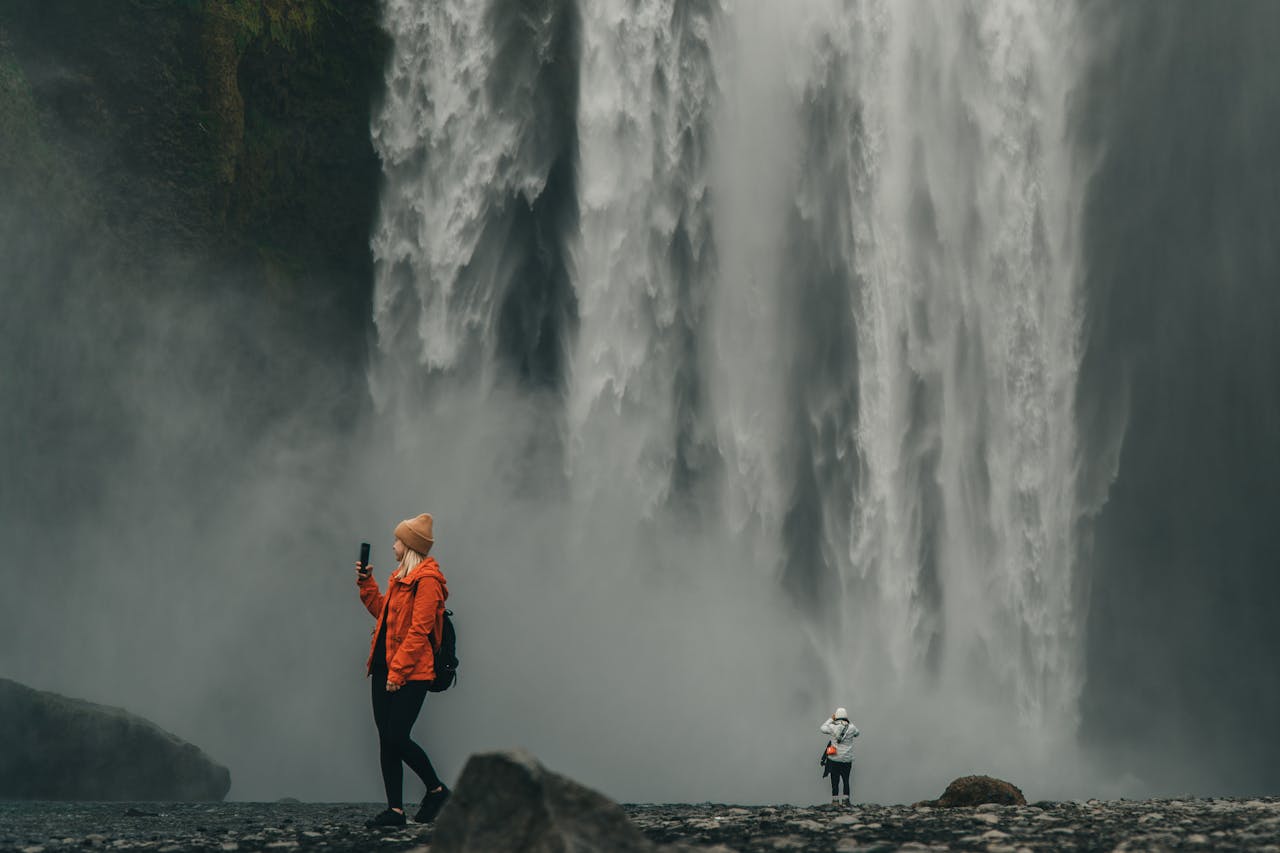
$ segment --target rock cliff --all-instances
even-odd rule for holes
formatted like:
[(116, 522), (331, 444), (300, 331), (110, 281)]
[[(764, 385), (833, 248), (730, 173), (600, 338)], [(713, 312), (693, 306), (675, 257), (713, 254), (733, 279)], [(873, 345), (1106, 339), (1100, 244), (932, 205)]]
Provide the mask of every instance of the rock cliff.
[(230, 773), (198, 749), (146, 720), (121, 709), (99, 705), (33, 689), (7, 679), (0, 679), (0, 799), (194, 801), (223, 799), (230, 788)]

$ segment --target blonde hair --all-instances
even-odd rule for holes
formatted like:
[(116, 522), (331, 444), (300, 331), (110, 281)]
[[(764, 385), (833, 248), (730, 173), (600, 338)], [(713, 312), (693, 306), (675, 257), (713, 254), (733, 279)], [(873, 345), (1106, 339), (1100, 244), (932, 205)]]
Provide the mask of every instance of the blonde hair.
[(393, 577), (402, 577), (415, 567), (426, 559), (426, 556), (417, 552), (406, 545), (404, 556), (400, 563), (398, 568)]

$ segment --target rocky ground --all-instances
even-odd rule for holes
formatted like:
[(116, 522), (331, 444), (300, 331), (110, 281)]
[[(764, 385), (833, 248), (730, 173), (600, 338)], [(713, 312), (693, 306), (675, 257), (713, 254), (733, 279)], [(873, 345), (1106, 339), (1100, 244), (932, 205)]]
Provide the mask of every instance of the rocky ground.
[[(932, 809), (907, 806), (856, 805), (842, 810), (825, 807), (737, 807), (714, 804), (626, 806), (632, 821), (653, 841), (741, 851), (809, 850), (818, 851), (972, 850), (1002, 853), (1023, 850), (1280, 850), (1280, 797), (1251, 800), (1227, 799), (1043, 803), (1022, 807), (988, 805), (972, 809)], [(400, 830), (377, 832), (363, 828), (363, 820), (378, 810), (374, 804), (160, 804), (0, 802), (0, 850), (39, 853), (76, 849), (179, 851), (407, 850), (431, 844), (431, 825), (410, 825)]]

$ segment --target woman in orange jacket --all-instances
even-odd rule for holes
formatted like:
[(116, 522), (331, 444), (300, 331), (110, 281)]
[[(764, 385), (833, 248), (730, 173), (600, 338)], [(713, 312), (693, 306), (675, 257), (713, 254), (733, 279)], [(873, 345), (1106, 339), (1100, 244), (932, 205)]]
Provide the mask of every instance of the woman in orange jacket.
[(372, 700), (374, 717), (379, 736), (381, 769), (389, 807), (367, 823), (371, 826), (404, 826), (402, 763), (408, 765), (422, 780), (428, 790), (414, 819), (419, 822), (432, 821), (451, 793), (437, 775), (426, 753), (409, 737), (429, 687), (434, 678), (434, 646), (442, 635), (447, 586), (436, 560), (427, 556), (433, 544), (433, 518), (427, 513), (397, 524), (393, 551), (399, 565), (389, 579), (386, 595), (380, 591), (370, 565), (356, 564), (359, 593), (363, 604), (377, 620), (367, 670), (372, 679)]

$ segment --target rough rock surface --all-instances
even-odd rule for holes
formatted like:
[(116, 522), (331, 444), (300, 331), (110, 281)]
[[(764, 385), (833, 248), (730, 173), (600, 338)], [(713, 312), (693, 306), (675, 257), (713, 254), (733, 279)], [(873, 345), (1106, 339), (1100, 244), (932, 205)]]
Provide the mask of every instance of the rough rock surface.
[[(753, 853), (783, 850), (803, 850), (824, 853), (967, 850), (1007, 853), (1022, 851), (1280, 850), (1280, 798), (1070, 802), (946, 809), (860, 804), (851, 808), (809, 807), (738, 807), (712, 804), (627, 806), (631, 822), (654, 843), (684, 844), (696, 849)], [(343, 852), (376, 849), (383, 851), (433, 850), (431, 824), (379, 831), (365, 829), (362, 822), (382, 808), (376, 804), (300, 804), (270, 803), (167, 804), (0, 802), (0, 851), (46, 852), (99, 849), (171, 852), (192, 850), (225, 853), (254, 850)]]
[(1009, 805), (1027, 805), (1026, 800), (1021, 790), (1010, 783), (993, 777), (982, 775), (972, 775), (959, 778), (952, 781), (938, 800), (920, 802), (915, 805), (935, 807), (974, 807), (986, 804)]
[(628, 820), (622, 807), (600, 794), (558, 774), (548, 771), (529, 753), (517, 750), (474, 755), (468, 760), (452, 798), (438, 817), (432, 849), (438, 853), (477, 853), (494, 850), (521, 851), (616, 851), (620, 853), (647, 853), (658, 848)]
[(230, 773), (195, 747), (142, 718), (125, 711), (35, 690), (8, 679), (0, 679), (0, 798), (72, 800), (221, 800), (230, 788)]

